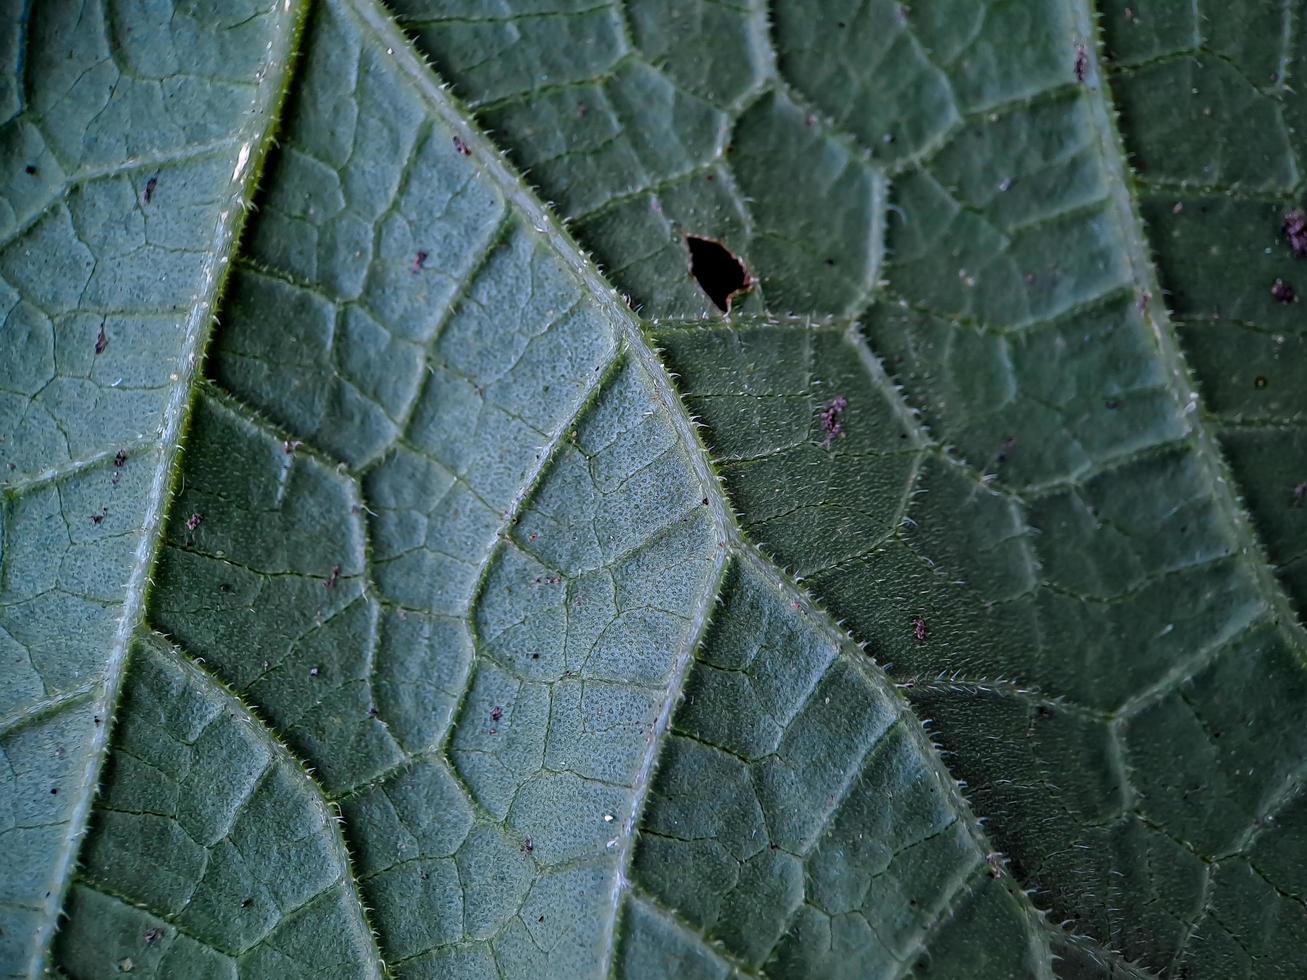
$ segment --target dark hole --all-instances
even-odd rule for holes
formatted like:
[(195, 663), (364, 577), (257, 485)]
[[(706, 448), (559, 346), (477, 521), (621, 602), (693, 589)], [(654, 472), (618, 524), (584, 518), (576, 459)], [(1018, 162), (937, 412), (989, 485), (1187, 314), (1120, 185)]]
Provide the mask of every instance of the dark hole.
[(703, 290), (717, 307), (724, 312), (729, 312), (732, 300), (736, 294), (745, 291), (752, 285), (752, 281), (743, 262), (718, 241), (687, 234), (686, 239), (691, 261), (691, 273)]

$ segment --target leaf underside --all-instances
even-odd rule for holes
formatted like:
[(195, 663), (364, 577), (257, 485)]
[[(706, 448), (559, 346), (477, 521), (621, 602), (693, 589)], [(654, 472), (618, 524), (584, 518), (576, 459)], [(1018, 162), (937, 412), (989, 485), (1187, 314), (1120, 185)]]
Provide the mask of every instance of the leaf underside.
[(533, 0), (261, 0), (186, 6), (51, 0), (0, 23), (0, 230), (0, 972), (7, 976), (308, 977), (1297, 977), (1307, 971), (1307, 806), (1303, 802), (1307, 552), (1307, 373), (1293, 229), (1307, 112), (1292, 91), (1307, 58), (1302, 3), (826, 0), (816, 3)]

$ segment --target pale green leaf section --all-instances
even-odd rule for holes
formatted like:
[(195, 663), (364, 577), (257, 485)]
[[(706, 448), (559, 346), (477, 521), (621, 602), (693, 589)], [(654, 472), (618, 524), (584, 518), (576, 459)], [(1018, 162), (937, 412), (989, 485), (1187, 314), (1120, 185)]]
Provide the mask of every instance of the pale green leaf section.
[[(1294, 80), (1303, 47), (1296, 4), (1109, 6), (1101, 48), (1092, 10), (1076, 0), (826, 0), (810, 5), (704, 0), (394, 0), (334, 0), (221, 13), (55, 0), (0, 29), (3, 188), (0, 353), (0, 699), (0, 965), (8, 975), (91, 977), (1297, 977), (1307, 968), (1302, 629), (1302, 370), (1288, 214), (1302, 192)], [(690, 273), (685, 234), (721, 240), (748, 267), (748, 284), (724, 319)], [(215, 308), (222, 324), (197, 370)]]

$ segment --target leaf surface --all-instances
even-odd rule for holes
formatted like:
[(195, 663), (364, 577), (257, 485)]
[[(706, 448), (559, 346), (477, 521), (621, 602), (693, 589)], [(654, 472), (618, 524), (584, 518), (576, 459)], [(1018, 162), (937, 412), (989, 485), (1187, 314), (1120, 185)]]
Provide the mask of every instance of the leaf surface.
[[(339, 1), (196, 15), (50, 3), (18, 19), (8, 99), (0, 398), (4, 493), (0, 747), (8, 764), (0, 962), (15, 977), (55, 968), (70, 976), (1296, 976), (1303, 967), (1303, 576), (1302, 375), (1290, 220), (1300, 183), (1292, 79), (1302, 45), (1296, 8), (1170, 13), (1110, 6), (1101, 24), (1077, 2), (743, 5), (634, 0), (618, 6)], [(728, 316), (693, 273), (686, 235), (725, 248), (746, 277)]]

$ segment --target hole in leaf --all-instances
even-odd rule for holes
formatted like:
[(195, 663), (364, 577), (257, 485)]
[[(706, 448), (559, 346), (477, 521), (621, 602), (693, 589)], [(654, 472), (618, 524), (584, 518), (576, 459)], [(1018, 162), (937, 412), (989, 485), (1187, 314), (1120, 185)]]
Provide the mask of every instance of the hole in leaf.
[(721, 311), (729, 313), (732, 301), (737, 295), (750, 289), (754, 282), (742, 260), (735, 255), (721, 243), (713, 239), (694, 235), (685, 235), (690, 255), (690, 272), (701, 288)]

